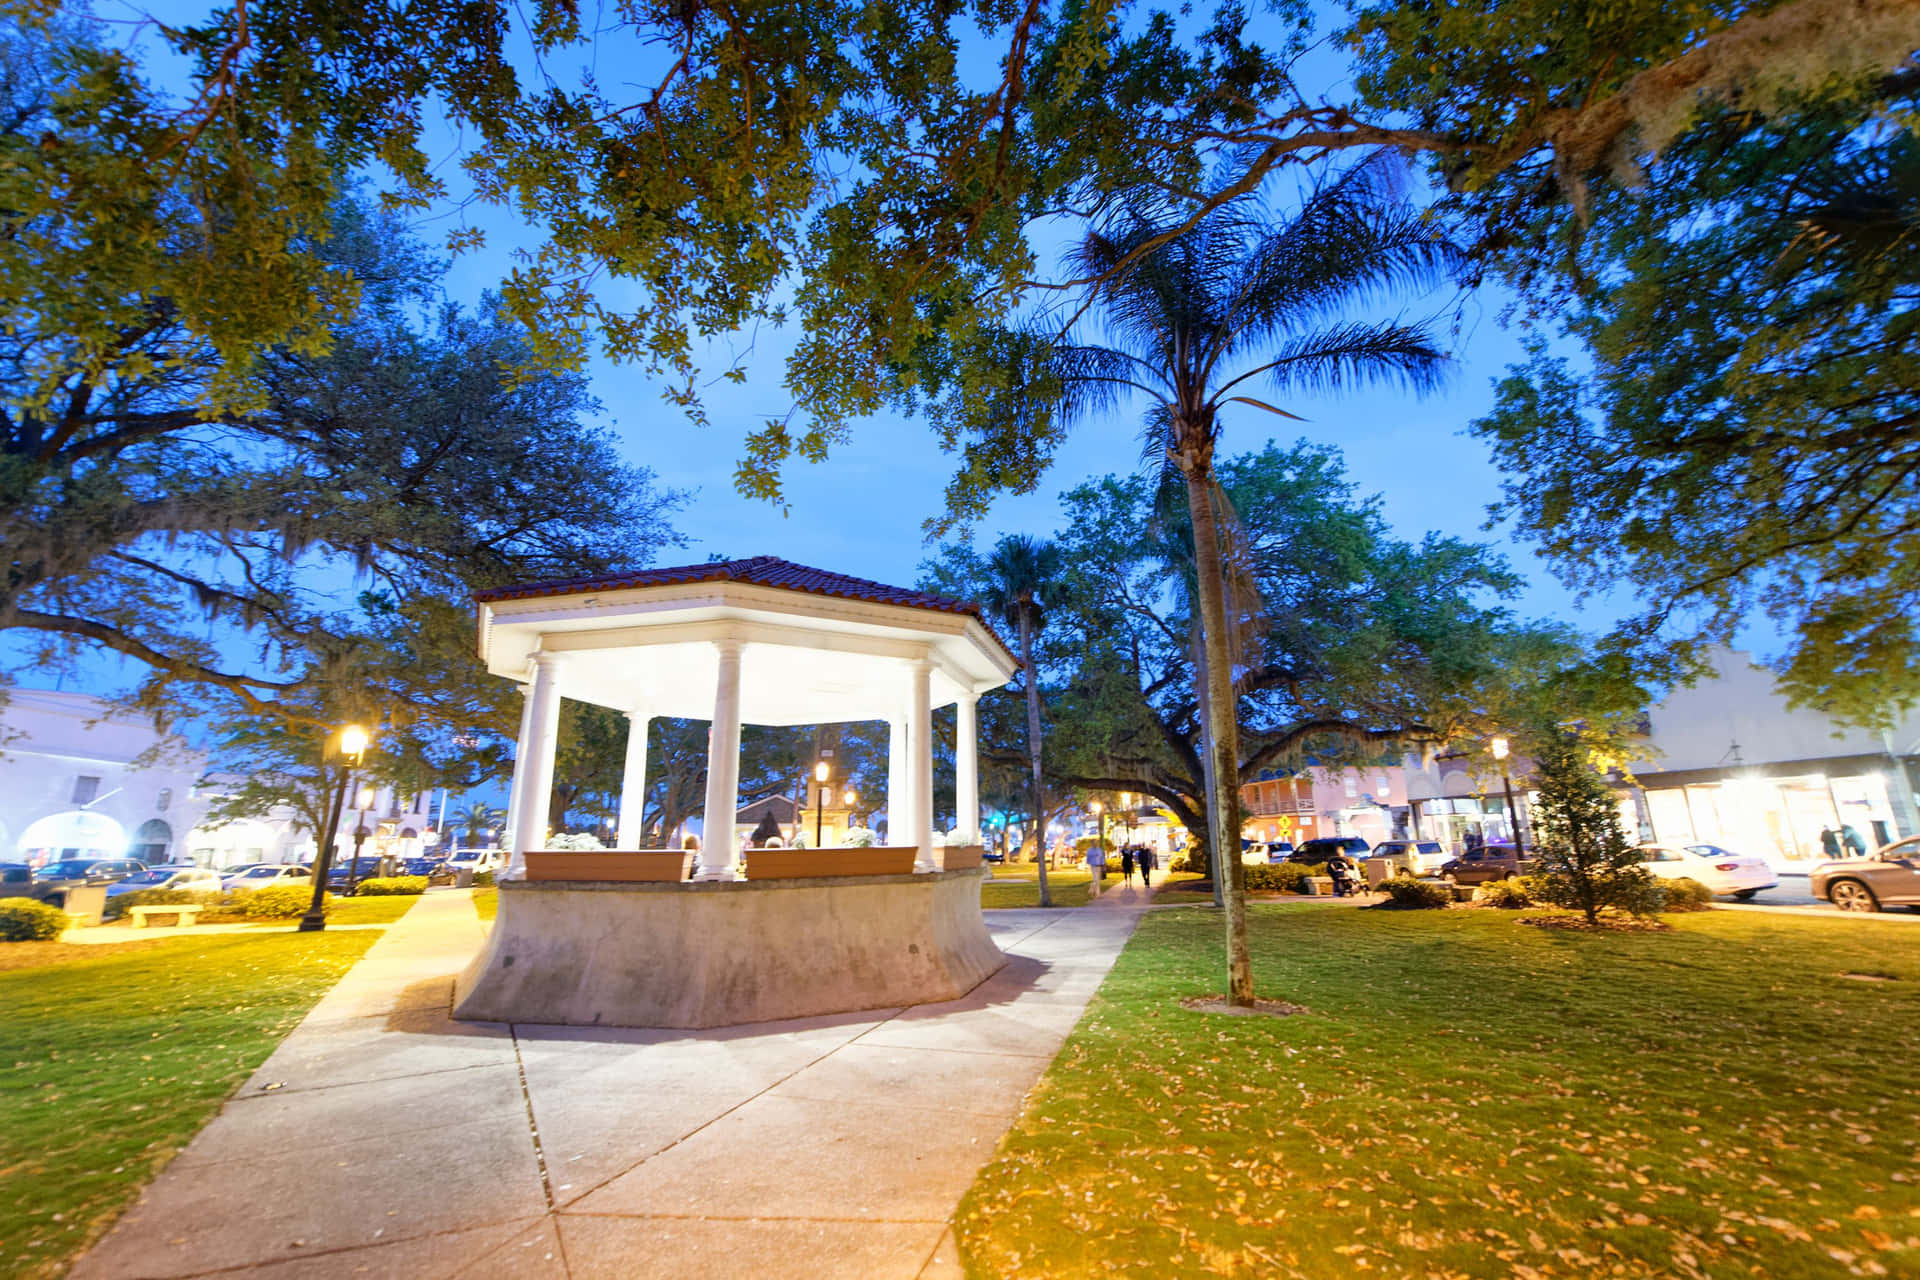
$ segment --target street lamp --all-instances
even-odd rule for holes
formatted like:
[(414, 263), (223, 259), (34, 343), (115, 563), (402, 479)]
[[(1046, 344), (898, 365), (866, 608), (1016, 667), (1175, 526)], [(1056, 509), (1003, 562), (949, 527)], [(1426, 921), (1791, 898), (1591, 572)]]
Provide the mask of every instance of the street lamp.
[(354, 834), (354, 848), (346, 889), (346, 896), (353, 896), (358, 884), (358, 869), (365, 840), (371, 833), (366, 824), (366, 812), (375, 804), (376, 792), (372, 786), (368, 785), (360, 789), (356, 797), (356, 828)]
[(348, 761), (332, 804), (329, 808), (314, 870), (313, 894), (309, 909), (299, 922), (298, 931), (307, 932), (325, 930), (324, 901), (338, 827), (353, 774), (369, 744), (369, 735), (363, 727), (349, 724), (339, 732), (338, 751)]
[(817, 784), (816, 791), (816, 835), (815, 848), (820, 847), (822, 839), (824, 798), (826, 793), (826, 785), (831, 775), (831, 767), (829, 761), (821, 760), (815, 765), (814, 776)]
[(1516, 857), (1523, 856), (1525, 851), (1520, 832), (1507, 761), (1510, 753), (1510, 744), (1505, 736), (1495, 736), (1489, 743), (1490, 751), (1494, 758), (1501, 763), (1506, 804)]
[(1123, 792), (1120, 797), (1122, 805), (1126, 815), (1124, 820), (1126, 833), (1125, 837), (1126, 843), (1130, 846), (1132, 842), (1131, 832), (1134, 798), (1132, 794)]
[(1099, 800), (1093, 800), (1089, 807), (1098, 820), (1097, 848), (1104, 854), (1105, 848), (1105, 807)]

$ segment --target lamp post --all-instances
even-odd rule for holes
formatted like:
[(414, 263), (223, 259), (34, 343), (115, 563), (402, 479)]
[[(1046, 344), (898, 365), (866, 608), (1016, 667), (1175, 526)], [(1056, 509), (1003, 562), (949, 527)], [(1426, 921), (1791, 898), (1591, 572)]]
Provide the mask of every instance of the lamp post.
[(1131, 830), (1133, 814), (1133, 793), (1122, 793), (1120, 798), (1126, 815), (1124, 821), (1126, 834), (1125, 838), (1128, 845), (1132, 844)]
[(822, 840), (824, 799), (826, 792), (826, 786), (831, 774), (831, 765), (825, 760), (821, 760), (815, 765), (814, 774), (816, 782), (816, 836), (815, 847), (819, 848)]
[(366, 813), (372, 806), (376, 798), (375, 788), (363, 785), (356, 797), (356, 822), (353, 857), (350, 863), (346, 896), (353, 896), (358, 882), (358, 865), (361, 858), (363, 845), (370, 832), (366, 825)]
[(1492, 755), (1501, 763), (1506, 806), (1517, 858), (1525, 853), (1520, 831), (1507, 761), (1510, 753), (1510, 744), (1505, 736), (1495, 736), (1489, 744)]
[(1104, 854), (1105, 848), (1105, 807), (1099, 800), (1095, 800), (1090, 803), (1090, 808), (1098, 820), (1097, 846)]
[(324, 901), (332, 859), (333, 848), (354, 769), (358, 767), (369, 742), (366, 730), (356, 725), (347, 725), (340, 731), (338, 747), (340, 753), (348, 762), (328, 812), (315, 866), (312, 902), (309, 909), (296, 927), (303, 932), (320, 931), (325, 929)]
[(847, 814), (847, 826), (850, 830), (853, 825), (853, 806), (857, 803), (858, 795), (854, 789), (849, 788), (844, 791), (842, 798)]

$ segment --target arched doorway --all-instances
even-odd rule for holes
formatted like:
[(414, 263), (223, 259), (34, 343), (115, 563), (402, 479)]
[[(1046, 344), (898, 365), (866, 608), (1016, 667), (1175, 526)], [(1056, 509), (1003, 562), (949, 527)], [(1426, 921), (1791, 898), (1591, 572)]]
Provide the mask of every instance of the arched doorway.
[(170, 825), (161, 819), (149, 819), (137, 828), (132, 845), (132, 855), (149, 864), (167, 863), (173, 836)]

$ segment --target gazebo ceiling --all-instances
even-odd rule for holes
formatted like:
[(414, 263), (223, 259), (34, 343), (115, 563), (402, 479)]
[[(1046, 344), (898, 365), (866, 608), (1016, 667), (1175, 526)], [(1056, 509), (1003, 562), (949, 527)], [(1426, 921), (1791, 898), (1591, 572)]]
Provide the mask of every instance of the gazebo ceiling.
[(558, 687), (564, 697), (651, 715), (709, 719), (714, 713), (719, 641), (741, 642), (741, 719), (752, 724), (785, 725), (896, 718), (904, 714), (912, 662), (931, 661), (931, 706), (1004, 685), (1018, 665), (1009, 651), (965, 602), (806, 568), (772, 556), (646, 571), (604, 578), (533, 584), (478, 593), (480, 653), (492, 673), (524, 681), (535, 650), (559, 656)]

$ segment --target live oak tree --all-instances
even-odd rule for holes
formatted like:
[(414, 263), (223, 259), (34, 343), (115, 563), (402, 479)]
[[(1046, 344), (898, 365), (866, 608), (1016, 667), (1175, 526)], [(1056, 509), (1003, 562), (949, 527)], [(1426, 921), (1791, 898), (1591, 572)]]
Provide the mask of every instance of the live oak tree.
[[(1485, 547), (1436, 536), (1409, 543), (1390, 534), (1377, 502), (1358, 496), (1334, 449), (1302, 443), (1224, 459), (1220, 465), (1222, 497), (1233, 512), (1249, 593), (1260, 601), (1261, 624), (1242, 635), (1235, 696), (1240, 748), (1233, 785), (1308, 764), (1368, 764), (1404, 749), (1433, 745), (1474, 752), (1495, 732), (1527, 748), (1524, 726), (1555, 718), (1580, 721), (1592, 742), (1630, 726), (1646, 696), (1631, 680), (1590, 660), (1578, 638), (1560, 628), (1520, 621), (1502, 603), (1519, 585), (1503, 561)], [(1192, 641), (1194, 611), (1183, 503), (1167, 505), (1157, 476), (1134, 474), (1088, 482), (1064, 496), (1060, 533), (1066, 605), (1055, 613), (1039, 658), (1050, 731), (1047, 774), (1054, 787), (1148, 794), (1186, 826), (1201, 862), (1215, 855), (1205, 804), (1204, 740)], [(1010, 745), (1011, 726), (983, 716), (983, 739), (993, 751)], [(950, 570), (964, 564), (968, 553), (952, 548), (940, 563)]]

